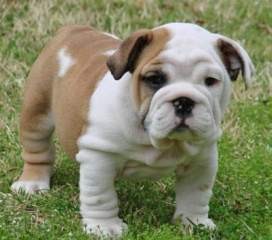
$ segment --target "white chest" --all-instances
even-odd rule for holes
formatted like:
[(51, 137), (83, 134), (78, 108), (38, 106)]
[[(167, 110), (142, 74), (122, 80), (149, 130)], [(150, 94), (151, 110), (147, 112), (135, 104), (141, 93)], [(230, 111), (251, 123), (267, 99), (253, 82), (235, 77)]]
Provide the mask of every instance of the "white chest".
[(125, 177), (127, 177), (139, 179), (158, 179), (162, 177), (166, 176), (172, 173), (175, 169), (175, 167), (155, 167), (149, 166), (140, 162), (132, 161), (128, 161), (125, 165), (121, 172), (120, 171), (120, 176)]
[(140, 147), (132, 151), (130, 151), (127, 156), (129, 159), (125, 161), (124, 165), (122, 167), (119, 172), (119, 175), (125, 177), (139, 178), (144, 178), (157, 179), (170, 174), (175, 171), (176, 167), (180, 164), (184, 163), (187, 161), (180, 151), (172, 150), (161, 152), (156, 149), (152, 147)]

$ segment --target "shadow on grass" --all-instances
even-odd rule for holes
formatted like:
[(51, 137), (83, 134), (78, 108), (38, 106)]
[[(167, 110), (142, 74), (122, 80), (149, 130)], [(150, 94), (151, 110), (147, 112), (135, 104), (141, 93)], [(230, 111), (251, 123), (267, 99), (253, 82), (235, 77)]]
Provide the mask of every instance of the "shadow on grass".
[(128, 224), (132, 223), (135, 224), (136, 218), (138, 223), (144, 223), (157, 227), (163, 224), (171, 223), (173, 212), (174, 214), (174, 190), (172, 180), (171, 178), (167, 178), (159, 181), (135, 181), (127, 179), (122, 179), (118, 180), (116, 186), (119, 197), (120, 203), (120, 216), (124, 218)]

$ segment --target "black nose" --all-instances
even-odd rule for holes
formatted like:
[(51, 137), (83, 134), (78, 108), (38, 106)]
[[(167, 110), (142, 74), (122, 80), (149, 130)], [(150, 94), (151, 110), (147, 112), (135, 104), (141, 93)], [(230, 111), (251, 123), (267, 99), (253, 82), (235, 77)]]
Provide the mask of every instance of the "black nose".
[(176, 99), (173, 101), (173, 107), (174, 105), (176, 115), (180, 117), (186, 117), (190, 115), (191, 115), (193, 108), (195, 104), (195, 103), (192, 99), (185, 97), (181, 97)]

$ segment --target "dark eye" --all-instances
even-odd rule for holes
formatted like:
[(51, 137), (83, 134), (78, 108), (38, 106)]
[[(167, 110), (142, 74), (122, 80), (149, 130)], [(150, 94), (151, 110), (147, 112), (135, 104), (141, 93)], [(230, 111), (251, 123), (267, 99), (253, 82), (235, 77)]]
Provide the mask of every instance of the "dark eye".
[(211, 77), (207, 77), (205, 80), (205, 85), (209, 87), (213, 86), (219, 83), (219, 80)]
[(143, 81), (151, 88), (155, 90), (157, 90), (165, 85), (167, 81), (166, 76), (164, 73), (160, 72), (151, 72), (153, 73), (149, 73), (142, 77)]

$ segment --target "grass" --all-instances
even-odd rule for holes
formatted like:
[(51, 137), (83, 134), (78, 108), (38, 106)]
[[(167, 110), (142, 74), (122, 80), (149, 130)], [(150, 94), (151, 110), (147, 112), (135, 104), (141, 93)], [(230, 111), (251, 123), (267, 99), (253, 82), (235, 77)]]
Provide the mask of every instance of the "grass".
[(220, 159), (218, 176), (214, 189), (214, 195), (211, 201), (210, 215), (218, 225), (218, 229), (213, 233), (197, 228), (192, 235), (185, 235), (181, 227), (170, 223), (174, 207), (173, 177), (169, 177), (157, 182), (133, 182), (120, 180), (117, 184), (118, 192), (120, 197), (121, 215), (129, 225), (129, 233), (123, 239), (174, 239), (234, 239), (272, 239), (272, 64), (271, 60), (272, 46), (272, 6), (270, 0), (250, 1), (239, 0), (219, 1), (206, 0), (200, 1), (170, 1), (136, 0), (132, 1), (82, 0), (22, 1), (0, 0), (0, 239), (91, 239), (81, 230), (78, 195), (78, 167), (76, 163), (68, 159), (63, 152), (59, 150), (51, 190), (48, 194), (31, 196), (19, 195), (10, 192), (10, 185), (20, 175), (22, 164), (18, 139), (18, 121), (23, 85), (31, 65), (46, 42), (60, 26), (73, 23), (86, 24), (124, 37), (134, 30), (156, 26), (166, 22), (177, 21), (195, 22), (202, 25), (212, 31), (219, 32), (242, 42), (252, 57), (257, 69), (256, 80), (251, 89), (245, 91), (241, 81), (234, 83), (233, 99), (223, 125), (225, 130), (219, 145)]

